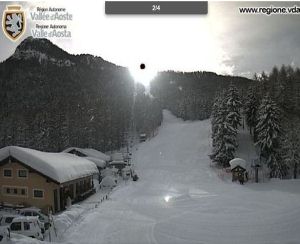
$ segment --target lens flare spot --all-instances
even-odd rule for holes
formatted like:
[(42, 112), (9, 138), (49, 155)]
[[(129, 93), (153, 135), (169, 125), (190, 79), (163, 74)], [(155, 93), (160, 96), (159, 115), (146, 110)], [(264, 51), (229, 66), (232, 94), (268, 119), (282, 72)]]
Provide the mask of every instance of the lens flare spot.
[(168, 195), (164, 197), (165, 202), (169, 202), (171, 198), (172, 197)]

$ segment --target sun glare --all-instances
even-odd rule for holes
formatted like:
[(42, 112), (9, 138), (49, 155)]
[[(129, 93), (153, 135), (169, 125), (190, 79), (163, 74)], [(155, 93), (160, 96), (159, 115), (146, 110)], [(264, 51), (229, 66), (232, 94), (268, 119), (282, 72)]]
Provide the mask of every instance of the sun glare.
[(172, 197), (168, 195), (164, 197), (165, 202), (169, 202), (171, 198)]
[(142, 69), (138, 66), (133, 67), (129, 67), (129, 70), (131, 75), (135, 81), (135, 82), (143, 84), (146, 87), (148, 87), (152, 79), (153, 80), (157, 74), (157, 71), (146, 66), (145, 69)]

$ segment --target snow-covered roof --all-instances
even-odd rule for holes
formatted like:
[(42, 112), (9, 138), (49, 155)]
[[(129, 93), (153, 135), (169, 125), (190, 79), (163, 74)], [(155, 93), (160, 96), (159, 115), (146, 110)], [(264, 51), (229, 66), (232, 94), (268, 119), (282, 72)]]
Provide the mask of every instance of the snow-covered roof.
[(36, 216), (18, 216), (14, 218), (12, 222), (25, 222), (23, 221), (33, 222), (38, 221), (38, 218), (40, 217)]
[(113, 161), (108, 164), (110, 165), (127, 165), (127, 162), (123, 161)]
[(131, 169), (131, 167), (127, 165), (121, 170), (126, 171), (130, 171)]
[(25, 148), (14, 146), (8, 146), (0, 149), (0, 161), (5, 159), (11, 156), (46, 176), (60, 183), (62, 183), (97, 173), (98, 173), (98, 169), (94, 163), (82, 157), (67, 153), (55, 153), (43, 152), (32, 149)]
[(113, 161), (123, 161), (124, 159), (124, 157), (122, 153), (118, 152), (114, 153), (111, 155), (112, 162)]
[(112, 167), (111, 170), (112, 173), (118, 173), (119, 171), (119, 169), (114, 167)]
[(63, 152), (69, 153), (70, 152), (73, 150), (75, 150), (87, 156), (88, 157), (98, 158), (103, 160), (105, 161), (109, 161), (111, 157), (97, 150), (89, 148), (83, 148), (71, 147), (66, 149)]
[(235, 158), (233, 159), (229, 162), (231, 169), (233, 169), (238, 166), (240, 166), (244, 168), (245, 170), (246, 168), (246, 161), (243, 159), (239, 158)]
[(84, 157), (87, 159), (95, 163), (97, 167), (104, 168), (105, 168), (106, 164), (107, 163), (103, 160), (98, 158), (92, 157)]

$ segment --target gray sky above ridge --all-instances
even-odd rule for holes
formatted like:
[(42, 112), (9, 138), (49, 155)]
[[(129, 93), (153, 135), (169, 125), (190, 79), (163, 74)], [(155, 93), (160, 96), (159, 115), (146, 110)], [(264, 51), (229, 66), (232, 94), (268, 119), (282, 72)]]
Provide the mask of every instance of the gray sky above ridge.
[[(255, 72), (268, 71), (275, 65), (288, 64), (296, 67), (300, 67), (300, 14), (294, 15), (260, 15), (240, 14), (238, 7), (269, 6), (300, 6), (300, 2), (209, 2), (209, 12), (207, 16), (108, 16), (104, 14), (104, 1), (64, 2), (58, 1), (42, 2), (20, 2), (27, 16), (27, 30), (21, 39), (15, 43), (7, 39), (2, 30), (0, 36), (0, 60), (3, 61), (13, 53), (16, 47), (26, 36), (31, 35), (31, 30), (38, 22), (31, 20), (30, 12), (35, 11), (37, 6), (64, 7), (74, 16), (74, 20), (68, 24), (72, 34), (72, 39), (49, 39), (68, 52), (76, 54), (89, 53), (98, 56), (122, 66), (131, 67), (138, 66), (141, 62), (146, 63), (148, 69), (157, 71), (162, 70), (172, 70), (187, 71), (202, 70), (216, 72), (220, 74), (231, 74), (252, 77)], [(2, 14), (6, 6), (16, 2), (0, 2), (0, 10)]]

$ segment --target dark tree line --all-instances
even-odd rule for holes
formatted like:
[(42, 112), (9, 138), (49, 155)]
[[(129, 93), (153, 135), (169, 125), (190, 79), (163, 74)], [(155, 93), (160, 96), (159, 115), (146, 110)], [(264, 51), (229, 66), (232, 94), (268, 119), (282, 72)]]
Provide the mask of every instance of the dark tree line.
[(227, 89), (232, 82), (238, 89), (241, 94), (245, 93), (250, 83), (251, 85), (251, 80), (240, 77), (224, 76), (209, 72), (181, 72), (167, 71), (165, 72), (160, 72), (151, 84), (151, 94), (160, 101), (163, 107), (171, 111), (175, 115), (186, 120), (201, 120), (209, 118), (212, 111), (211, 111), (216, 89), (220, 90)]
[[(16, 145), (48, 151), (60, 151), (70, 146), (94, 148), (103, 151), (117, 149), (124, 146), (133, 132), (134, 117), (132, 112), (135, 106), (135, 85), (127, 69), (115, 65), (100, 58), (89, 55), (71, 55), (54, 45), (46, 39), (40, 39), (26, 38), (17, 48), (14, 54), (0, 65), (0, 97), (1, 101), (0, 108), (1, 123), (0, 130), (0, 147), (11, 145)], [(139, 116), (139, 124), (143, 123), (147, 130), (152, 131), (161, 123), (161, 109), (156, 100), (149, 99), (141, 100), (137, 99), (139, 106), (144, 106), (153, 110), (151, 120), (145, 116)]]
[(162, 118), (162, 110), (160, 102), (149, 94), (147, 94), (144, 86), (138, 83), (137, 85), (136, 83), (136, 92), (133, 111), (134, 125), (135, 130), (138, 134), (142, 133), (146, 133), (150, 138), (154, 133), (154, 130), (161, 124)]
[(299, 131), (300, 125), (299, 121), (300, 115), (300, 70), (287, 66), (283, 66), (279, 69), (275, 66), (268, 76), (264, 72), (260, 75), (255, 75), (254, 79), (255, 81), (253, 85), (248, 91), (244, 108), (247, 124), (252, 135), (255, 143), (260, 149), (260, 157), (263, 163), (267, 164), (270, 170), (270, 177), (282, 178), (291, 177), (296, 178), (299, 173), (300, 153), (300, 148), (299, 141), (300, 135)]
[(237, 129), (241, 122), (240, 108), (243, 111), (248, 128), (256, 146), (259, 150), (260, 161), (269, 168), (269, 174), (270, 178), (285, 178), (290, 177), (297, 178), (299, 173), (300, 153), (300, 90), (300, 70), (287, 66), (283, 66), (279, 69), (274, 67), (268, 76), (264, 71), (261, 75), (254, 75), (254, 81), (249, 88), (245, 96), (239, 96), (236, 88), (232, 84), (229, 89), (218, 93), (212, 107), (212, 138), (213, 150), (211, 159), (224, 167), (228, 167), (228, 162), (234, 157), (234, 153), (237, 147), (236, 139)]

